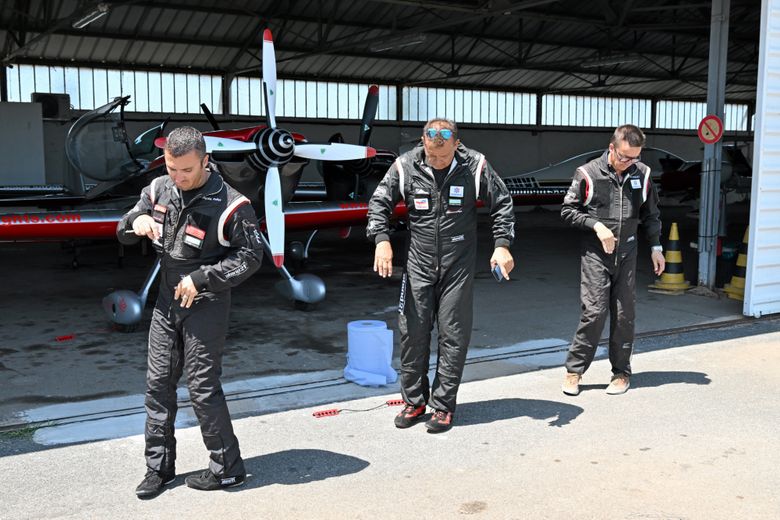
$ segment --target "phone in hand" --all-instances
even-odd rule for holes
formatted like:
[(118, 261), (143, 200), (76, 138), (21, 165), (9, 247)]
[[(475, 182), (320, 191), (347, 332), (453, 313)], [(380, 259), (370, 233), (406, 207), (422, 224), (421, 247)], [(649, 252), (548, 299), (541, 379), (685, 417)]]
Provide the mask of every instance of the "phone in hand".
[(497, 263), (492, 269), (492, 274), (496, 281), (500, 283), (504, 280), (504, 277), (500, 267)]

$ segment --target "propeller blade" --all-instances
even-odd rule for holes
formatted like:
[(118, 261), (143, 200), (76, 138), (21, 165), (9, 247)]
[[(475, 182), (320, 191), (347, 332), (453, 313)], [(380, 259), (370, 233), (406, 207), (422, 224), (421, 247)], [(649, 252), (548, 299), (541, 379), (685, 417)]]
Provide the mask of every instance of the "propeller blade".
[(270, 29), (265, 29), (263, 35), (262, 58), (262, 68), (264, 95), (266, 106), (267, 121), (270, 128), (276, 128), (275, 115), (277, 78), (276, 75), (276, 67), (274, 45)]
[(361, 127), (358, 142), (359, 145), (364, 146), (368, 145), (372, 129), (373, 121), (377, 111), (379, 99), (379, 89), (377, 85), (370, 85), (368, 93), (365, 103), (361, 123)]
[(294, 155), (302, 158), (318, 160), (339, 161), (356, 160), (369, 158), (376, 155), (376, 151), (374, 148), (340, 143), (331, 143), (327, 144), (304, 144), (296, 145), (294, 151)]
[(267, 169), (264, 192), (265, 210), (265, 220), (268, 233), (272, 257), (277, 268), (282, 267), (284, 260), (284, 239), (285, 227), (283, 210), (282, 205), (282, 198), (279, 172), (277, 167), (272, 166)]
[(224, 152), (228, 153), (235, 152), (246, 152), (248, 153), (257, 151), (257, 147), (255, 143), (251, 141), (247, 142), (234, 139), (204, 135), (204, 139), (206, 144), (206, 149), (207, 153), (220, 152)]

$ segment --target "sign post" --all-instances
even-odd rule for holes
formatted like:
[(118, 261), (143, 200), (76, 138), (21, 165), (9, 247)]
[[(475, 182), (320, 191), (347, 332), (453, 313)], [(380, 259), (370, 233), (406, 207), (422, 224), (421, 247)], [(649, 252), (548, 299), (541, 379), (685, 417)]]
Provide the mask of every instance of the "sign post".
[(720, 140), (723, 134), (724, 128), (722, 120), (716, 115), (708, 115), (703, 118), (698, 127), (698, 138), (705, 144), (714, 144)]

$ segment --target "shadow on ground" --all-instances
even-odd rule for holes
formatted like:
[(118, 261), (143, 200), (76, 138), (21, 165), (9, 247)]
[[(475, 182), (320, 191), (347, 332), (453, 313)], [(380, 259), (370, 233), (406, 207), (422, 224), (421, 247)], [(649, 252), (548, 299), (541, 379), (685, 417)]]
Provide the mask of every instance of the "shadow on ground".
[(560, 427), (567, 425), (583, 412), (582, 407), (555, 401), (513, 398), (508, 398), (458, 404), (455, 422), (455, 426), (465, 426), (490, 423), (498, 421), (522, 417), (527, 417), (537, 420), (547, 420), (549, 426)]

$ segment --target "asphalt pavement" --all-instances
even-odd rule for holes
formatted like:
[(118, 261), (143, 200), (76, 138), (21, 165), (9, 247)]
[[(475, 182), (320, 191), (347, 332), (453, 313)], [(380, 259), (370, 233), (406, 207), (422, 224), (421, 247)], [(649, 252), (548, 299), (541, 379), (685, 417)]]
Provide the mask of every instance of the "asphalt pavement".
[[(780, 382), (776, 368), (780, 360), (780, 321), (761, 319), (723, 328), (645, 337), (638, 342), (631, 390), (621, 397), (604, 394), (610, 373), (608, 362), (598, 359), (586, 374), (581, 395), (571, 398), (560, 393), (562, 351), (535, 364), (530, 357), (473, 358), (467, 368), (452, 431), (436, 435), (428, 434), (421, 423), (407, 430), (397, 430), (391, 421), (399, 409), (384, 403), (398, 397), (397, 388), (366, 390), (353, 384), (308, 389), (317, 395), (315, 407), (301, 402), (259, 411), (238, 413), (234, 424), (250, 476), (245, 485), (228, 491), (200, 492), (185, 487), (184, 477), (204, 469), (207, 459), (197, 426), (177, 430), (179, 453), (176, 482), (155, 500), (139, 501), (132, 492), (144, 474), (142, 435), (136, 434), (107, 440), (43, 446), (34, 440), (47, 428), (1, 435), (0, 518), (115, 518), (400, 519), (416, 518), (555, 519), (771, 519), (780, 518), (777, 435), (780, 408), (774, 391)], [(317, 419), (311, 414), (321, 409), (341, 409), (339, 414)]]

